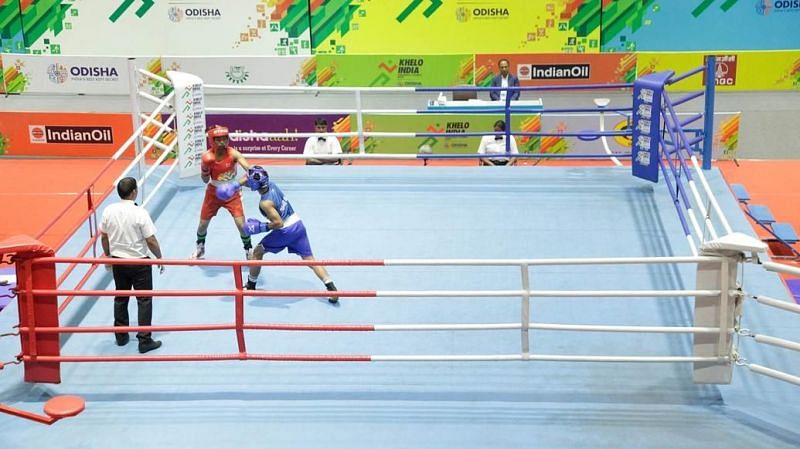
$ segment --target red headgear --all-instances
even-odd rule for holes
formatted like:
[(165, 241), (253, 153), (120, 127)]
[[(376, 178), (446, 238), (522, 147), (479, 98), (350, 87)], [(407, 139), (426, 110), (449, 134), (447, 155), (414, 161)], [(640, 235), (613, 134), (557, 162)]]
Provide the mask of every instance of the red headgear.
[(208, 132), (208, 137), (213, 140), (214, 138), (219, 137), (226, 137), (230, 134), (228, 128), (220, 126), (215, 126), (217, 127), (211, 128)]

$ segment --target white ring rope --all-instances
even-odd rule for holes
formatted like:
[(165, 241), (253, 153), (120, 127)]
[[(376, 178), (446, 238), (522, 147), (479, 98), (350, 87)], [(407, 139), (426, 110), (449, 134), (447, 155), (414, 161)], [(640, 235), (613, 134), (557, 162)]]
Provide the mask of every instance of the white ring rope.
[[(239, 107), (235, 108), (229, 107), (205, 107), (206, 111), (211, 112), (233, 112), (252, 113), (283, 114), (290, 115), (297, 114), (301, 115), (310, 114), (355, 114), (359, 113), (366, 114), (415, 114), (419, 111), (415, 109), (364, 109), (342, 108), (333, 108), (323, 109), (319, 108), (307, 109), (267, 108), (245, 108)], [(293, 136), (294, 134), (284, 132), (284, 136), (288, 135)]]
[(243, 85), (237, 86), (231, 85), (203, 84), (204, 89), (221, 90), (249, 90), (272, 91), (303, 92), (339, 92), (352, 93), (359, 92), (382, 93), (411, 92), (416, 92), (415, 87), (371, 87), (367, 88), (359, 87), (339, 87), (335, 86), (331, 87), (319, 86), (278, 86), (256, 85)]
[(756, 296), (755, 299), (758, 303), (777, 308), (787, 311), (795, 313), (800, 314), (800, 305), (791, 303), (784, 301), (764, 296)]
[(756, 364), (744, 364), (747, 368), (756, 373), (760, 374), (800, 386), (800, 377), (792, 375)]
[[(766, 367), (761, 365), (749, 363), (742, 357), (735, 353), (737, 365), (744, 366), (756, 373), (800, 386), (800, 377), (781, 371)], [(753, 338), (755, 342), (776, 347), (800, 352), (800, 343), (772, 336), (764, 335), (753, 333), (748, 330), (740, 330), (739, 334), (744, 336)], [(758, 295), (752, 297), (757, 303), (785, 311), (800, 314), (800, 305), (793, 302), (786, 301), (773, 298), (766, 296)], [(795, 267), (773, 262), (761, 262), (765, 269), (774, 272), (788, 274), (800, 275), (800, 269)]]

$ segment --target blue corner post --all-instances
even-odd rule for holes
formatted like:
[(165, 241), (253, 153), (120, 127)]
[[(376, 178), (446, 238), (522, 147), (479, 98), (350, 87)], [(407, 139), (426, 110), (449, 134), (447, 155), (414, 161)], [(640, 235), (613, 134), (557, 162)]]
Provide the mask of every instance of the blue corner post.
[(647, 75), (634, 80), (633, 97), (633, 103), (632, 162), (631, 166), (633, 176), (657, 183), (659, 176), (659, 162), (661, 158), (660, 149), (663, 145), (661, 131), (661, 123), (663, 107), (664, 89), (666, 83), (675, 72), (666, 71)]
[(517, 91), (509, 89), (510, 90), (506, 90), (504, 118), (506, 126), (505, 127), (505, 153), (509, 156), (511, 152), (510, 148), (511, 132), (511, 98), (512, 94)]
[(716, 58), (713, 54), (706, 57), (705, 78), (705, 86), (704, 127), (703, 152), (703, 158), (702, 169), (707, 170), (711, 169), (713, 139), (714, 133), (714, 106), (715, 102), (716, 66)]

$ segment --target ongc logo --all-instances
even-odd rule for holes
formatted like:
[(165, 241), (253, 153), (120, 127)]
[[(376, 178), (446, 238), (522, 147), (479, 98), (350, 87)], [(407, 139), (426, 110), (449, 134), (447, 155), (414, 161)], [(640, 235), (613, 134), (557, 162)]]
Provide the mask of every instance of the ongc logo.
[(61, 64), (55, 63), (49, 65), (47, 69), (47, 75), (51, 82), (58, 84), (63, 84), (66, 80), (68, 76), (68, 71), (66, 67)]

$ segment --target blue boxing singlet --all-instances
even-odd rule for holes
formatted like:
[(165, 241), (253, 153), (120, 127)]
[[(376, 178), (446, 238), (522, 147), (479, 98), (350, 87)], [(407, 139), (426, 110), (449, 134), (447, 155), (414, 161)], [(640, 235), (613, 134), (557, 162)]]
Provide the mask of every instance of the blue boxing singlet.
[[(288, 200), (275, 183), (269, 181), (269, 191), (261, 195), (261, 201), (268, 200), (273, 202), (282, 220), (285, 221), (294, 214), (293, 208)], [(259, 208), (262, 215), (266, 217), (266, 213)]]

